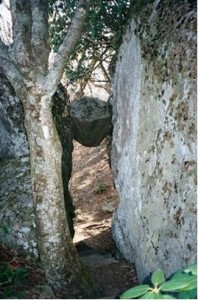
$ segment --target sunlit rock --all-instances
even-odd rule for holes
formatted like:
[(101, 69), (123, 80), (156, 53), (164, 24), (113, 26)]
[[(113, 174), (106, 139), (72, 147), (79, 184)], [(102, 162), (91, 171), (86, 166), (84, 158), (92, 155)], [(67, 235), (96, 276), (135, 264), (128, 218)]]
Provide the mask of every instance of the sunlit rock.
[(196, 261), (196, 117), (196, 11), (195, 2), (180, 2), (168, 0), (164, 1), (156, 1), (145, 6), (139, 7), (139, 11), (135, 11), (119, 52), (114, 80), (113, 95), (113, 132), (112, 157), (111, 164), (120, 201), (113, 220), (113, 234), (118, 247), (127, 259), (136, 264), (137, 272), (140, 281), (151, 272), (159, 267), (165, 271), (168, 276), (178, 269)]

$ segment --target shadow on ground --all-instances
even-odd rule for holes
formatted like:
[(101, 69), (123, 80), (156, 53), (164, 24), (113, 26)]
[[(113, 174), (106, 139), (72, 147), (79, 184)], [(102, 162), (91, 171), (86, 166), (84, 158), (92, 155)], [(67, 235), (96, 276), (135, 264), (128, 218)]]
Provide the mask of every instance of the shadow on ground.
[[(97, 283), (98, 283), (101, 289), (101, 298), (105, 298), (116, 299), (126, 290), (137, 284), (137, 280), (135, 268), (134, 264), (128, 263), (121, 254), (116, 247), (115, 243), (112, 238), (111, 231), (111, 227), (101, 233), (76, 243), (75, 245), (81, 260), (85, 264)], [(105, 243), (106, 240), (109, 243)]]

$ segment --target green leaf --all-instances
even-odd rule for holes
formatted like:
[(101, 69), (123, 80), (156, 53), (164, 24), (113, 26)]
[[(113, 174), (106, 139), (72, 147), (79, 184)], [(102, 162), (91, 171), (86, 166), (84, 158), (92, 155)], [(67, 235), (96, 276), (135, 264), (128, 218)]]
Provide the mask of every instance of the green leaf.
[(180, 281), (179, 281), (175, 279), (172, 279), (168, 281), (161, 284), (163, 285), (160, 286), (160, 290), (163, 291), (177, 291), (186, 287), (187, 285), (188, 287), (188, 282)]
[(164, 272), (159, 269), (158, 269), (152, 274), (151, 278), (151, 282), (156, 286), (157, 286), (162, 283), (165, 282), (165, 277)]
[(189, 291), (181, 292), (178, 294), (178, 299), (197, 299), (197, 288), (194, 289)]
[(22, 268), (18, 268), (15, 272), (16, 278), (15, 279), (21, 282), (24, 282), (25, 278), (27, 274), (27, 270), (26, 269), (21, 267)]
[(163, 294), (163, 299), (176, 299), (176, 298), (172, 296), (167, 294)]
[(11, 269), (6, 266), (7, 267), (1, 267), (0, 270), (0, 283), (2, 283), (8, 281), (12, 282), (12, 281), (14, 278), (14, 274)]
[(197, 276), (197, 264), (193, 264), (184, 269), (184, 272), (187, 273), (193, 273), (191, 274)]
[(176, 280), (178, 282), (183, 283), (181, 282), (188, 284), (183, 288), (182, 289), (182, 290), (186, 290), (185, 291), (193, 289), (197, 286), (197, 277), (193, 275), (188, 274), (190, 273), (185, 273), (181, 271), (178, 272), (177, 272), (172, 276), (171, 280)]
[(143, 299), (164, 299), (162, 294), (158, 293), (154, 293), (153, 291), (151, 291), (147, 292), (143, 297), (140, 298)]
[(12, 288), (11, 287), (7, 287), (3, 292), (3, 297), (4, 295), (5, 299), (7, 299), (14, 296), (14, 292)]
[(184, 281), (188, 281), (188, 280), (190, 276), (189, 274), (185, 273), (184, 272), (180, 270), (181, 271), (177, 271), (176, 274), (175, 272), (171, 278), (172, 281), (173, 279), (178, 281), (182, 281), (180, 280)]
[(188, 291), (196, 288), (197, 286), (197, 277), (195, 276), (190, 276), (192, 277), (191, 280), (188, 281), (188, 283), (187, 287), (186, 287), (182, 290)]
[(189, 284), (190, 282), (194, 280), (194, 278), (198, 278), (196, 276), (188, 274), (189, 273), (185, 273), (180, 271), (180, 272), (175, 273), (171, 278), (171, 280), (175, 280), (179, 282), (184, 282)]
[(120, 299), (131, 299), (139, 297), (145, 294), (148, 290), (150, 288), (149, 285), (140, 285), (135, 287), (134, 287), (124, 292), (120, 297)]
[(10, 227), (6, 225), (0, 224), (0, 230), (6, 235), (8, 235), (10, 233), (11, 229)]
[(27, 273), (27, 269), (26, 269), (22, 267), (18, 268), (16, 271), (16, 275), (21, 276), (25, 276)]

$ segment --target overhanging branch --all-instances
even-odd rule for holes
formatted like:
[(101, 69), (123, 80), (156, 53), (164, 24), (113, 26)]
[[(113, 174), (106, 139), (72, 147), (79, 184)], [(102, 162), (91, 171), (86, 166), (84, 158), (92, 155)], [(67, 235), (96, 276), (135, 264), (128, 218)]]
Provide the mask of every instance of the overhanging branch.
[(32, 25), (31, 37), (32, 53), (34, 60), (36, 63), (40, 73), (44, 75), (46, 75), (48, 68), (48, 58), (50, 50), (49, 40), (48, 25), (48, 1), (44, 0), (31, 0)]
[(56, 88), (62, 77), (65, 67), (67, 61), (74, 50), (75, 47), (80, 38), (83, 28), (84, 23), (88, 10), (90, 4), (90, 0), (80, 0), (77, 7), (76, 12), (71, 24), (63, 41), (59, 48), (58, 52), (55, 56), (53, 64), (52, 64), (48, 74), (47, 79), (45, 83), (45, 89), (53, 94), (55, 92)]
[(30, 1), (22, 0), (11, 0), (10, 3), (10, 8), (12, 17), (13, 35), (13, 45), (12, 43), (13, 54), (15, 58), (17, 64), (20, 69), (21, 73), (25, 75), (29, 75), (30, 73), (32, 60), (31, 57), (31, 28), (32, 24), (31, 13)]

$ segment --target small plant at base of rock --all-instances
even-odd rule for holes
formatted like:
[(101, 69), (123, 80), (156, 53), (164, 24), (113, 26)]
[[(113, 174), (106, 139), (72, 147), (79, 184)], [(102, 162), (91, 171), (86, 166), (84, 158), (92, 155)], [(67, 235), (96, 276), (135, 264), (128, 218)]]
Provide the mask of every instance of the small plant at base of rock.
[(0, 224), (0, 232), (5, 235), (8, 235), (10, 233), (11, 229), (9, 226), (2, 224)]
[(20, 298), (25, 298), (25, 294), (21, 291), (17, 291), (12, 287), (16, 287), (21, 284), (24, 283), (27, 273), (27, 271), (24, 267), (20, 267), (18, 261), (14, 259), (9, 263), (4, 263), (5, 265), (0, 267), (0, 298), (2, 297), (8, 299), (6, 298), (11, 298), (15, 297)]
[[(17, 298), (15, 299), (27, 298), (25, 292), (23, 291), (18, 291), (16, 290), (17, 286), (19, 286), (23, 283), (24, 283), (26, 278), (27, 272), (26, 268), (22, 267), (19, 261), (15, 258), (14, 258), (8, 262), (6, 261), (0, 261), (0, 299), (7, 299), (12, 298), (10, 299)], [(0, 224), (0, 234), (7, 236), (11, 232), (11, 228), (9, 226), (2, 224)], [(1, 259), (3, 257), (3, 253), (6, 248), (5, 244), (0, 244), (0, 255)]]
[(158, 269), (152, 274), (151, 278), (151, 282), (152, 286), (145, 284), (134, 287), (124, 292), (120, 297), (120, 299), (197, 299), (197, 264), (193, 264), (173, 274), (170, 279), (166, 281), (165, 277), (164, 272)]

